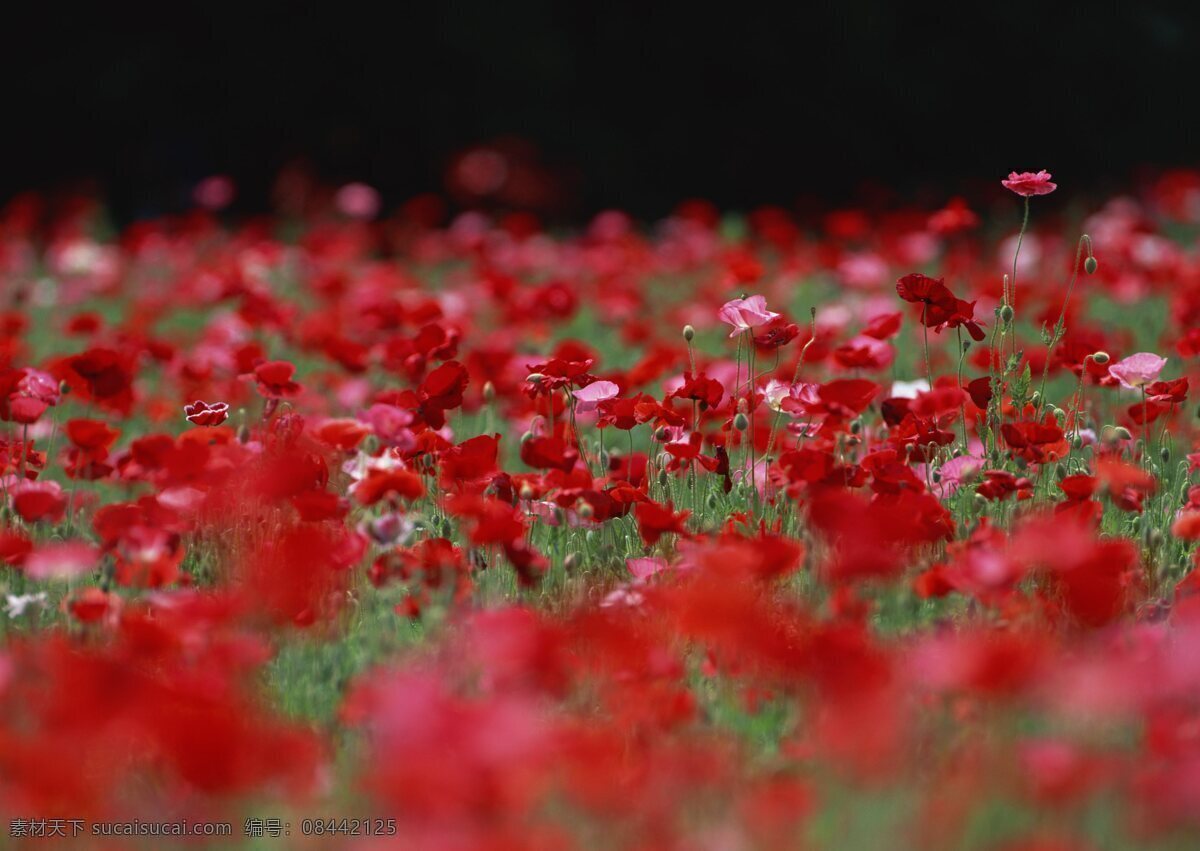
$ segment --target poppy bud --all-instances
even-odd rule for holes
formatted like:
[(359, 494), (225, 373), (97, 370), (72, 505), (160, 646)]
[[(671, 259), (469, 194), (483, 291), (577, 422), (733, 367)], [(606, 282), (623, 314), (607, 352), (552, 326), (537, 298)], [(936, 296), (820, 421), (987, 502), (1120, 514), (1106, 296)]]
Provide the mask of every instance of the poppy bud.
[(734, 428), (740, 431), (743, 431), (747, 429), (749, 425), (749, 420), (745, 413), (740, 412), (733, 418), (733, 424)]
[(531, 500), (534, 496), (534, 491), (528, 483), (524, 483), (521, 488), (519, 494), (519, 498), (526, 501)]
[(749, 408), (749, 404), (747, 399), (744, 397), (737, 400), (737, 413), (747, 413)]
[(1071, 443), (1072, 447), (1076, 449), (1080, 449), (1083, 445), (1083, 441), (1082, 437), (1078, 434), (1074, 434), (1071, 439)]
[(489, 380), (483, 384), (482, 391), (483, 398), (485, 402), (490, 403), (494, 401), (496, 393), (494, 384)]
[(856, 418), (850, 422), (850, 429), (851, 433), (856, 435), (860, 433), (862, 428), (862, 422), (860, 418)]
[(709, 495), (706, 501), (706, 504), (709, 509), (716, 509), (718, 506), (718, 500), (716, 494), (709, 494)]
[(545, 378), (544, 374), (535, 372), (528, 375), (526, 380), (535, 386), (540, 386)]
[(665, 426), (660, 426), (654, 433), (654, 440), (661, 443), (667, 442), (670, 438), (670, 434), (669, 429)]
[(1171, 455), (1170, 448), (1164, 445), (1160, 450), (1160, 458), (1164, 464), (1169, 463)]
[(1067, 474), (1067, 469), (1063, 466), (1055, 466), (1055, 476), (1058, 481), (1061, 481), (1066, 478)]
[(1038, 391), (1034, 391), (1030, 398), (1030, 402), (1035, 406), (1039, 405), (1041, 401), (1041, 393)]
[(1110, 355), (1104, 351), (1097, 351), (1091, 355), (1091, 360), (1098, 365), (1104, 365), (1108, 363), (1110, 359)]
[(1098, 268), (1098, 262), (1094, 256), (1088, 256), (1084, 263), (1085, 272), (1089, 275), (1095, 274)]
[(564, 558), (563, 565), (564, 570), (568, 573), (574, 572), (578, 565), (579, 560), (576, 553), (570, 553)]
[(244, 423), (238, 427), (237, 434), (237, 441), (243, 445), (249, 442), (250, 438), (250, 430)]
[(660, 486), (664, 488), (668, 487), (669, 481), (669, 475), (665, 469), (660, 468), (658, 476), (658, 481)]
[(1113, 429), (1113, 433), (1116, 439), (1121, 440), (1128, 440), (1132, 438), (1132, 435), (1128, 429), (1122, 426), (1118, 426)]
[(584, 500), (580, 500), (577, 504), (576, 508), (576, 512), (579, 517), (584, 520), (589, 520), (593, 519), (595, 513), (592, 505)]
[(1011, 305), (1005, 304), (1000, 309), (1000, 318), (1006, 325), (1012, 322), (1015, 314), (1014, 310)]
[(71, 391), (69, 384), (65, 381), (59, 381), (59, 391), (60, 395), (69, 395)]
[(689, 324), (684, 326), (682, 333), (685, 340), (690, 343), (694, 338), (695, 334), (695, 328)]

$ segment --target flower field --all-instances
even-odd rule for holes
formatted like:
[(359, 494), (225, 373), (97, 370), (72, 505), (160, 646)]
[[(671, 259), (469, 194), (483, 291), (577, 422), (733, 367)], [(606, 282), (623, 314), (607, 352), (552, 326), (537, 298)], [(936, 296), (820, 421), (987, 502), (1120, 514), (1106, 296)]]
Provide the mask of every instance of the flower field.
[[(1200, 842), (1200, 488), (1197, 414), (1188, 381), (1200, 374), (1200, 172), (1171, 171), (1125, 195), (1099, 198), (1045, 172), (999, 175), (981, 197), (832, 209), (804, 216), (771, 207), (735, 217), (697, 200), (650, 224), (610, 210), (574, 231), (546, 227), (530, 214), (451, 213), (425, 195), (381, 215), (378, 193), (361, 183), (319, 193), (273, 217), (235, 221), (219, 213), (232, 188), (215, 178), (201, 185), (193, 213), (113, 228), (96, 199), (20, 196), (0, 212), (0, 815), (5, 836), (43, 837), (56, 819), (75, 847), (535, 849), (1187, 849)], [(153, 824), (229, 823), (230, 837), (153, 836)], [(120, 838), (93, 830), (106, 823), (136, 824)]]

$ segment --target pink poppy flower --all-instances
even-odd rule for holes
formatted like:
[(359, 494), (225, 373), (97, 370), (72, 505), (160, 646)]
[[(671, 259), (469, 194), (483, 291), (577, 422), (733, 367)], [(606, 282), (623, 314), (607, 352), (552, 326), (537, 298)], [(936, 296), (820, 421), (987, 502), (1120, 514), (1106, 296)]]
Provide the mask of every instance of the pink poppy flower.
[(719, 318), (733, 327), (730, 337), (764, 324), (776, 318), (780, 314), (766, 310), (766, 301), (764, 296), (756, 295), (743, 299), (734, 299), (723, 305), (719, 312)]
[(576, 413), (586, 413), (596, 410), (598, 403), (616, 397), (619, 392), (619, 387), (615, 382), (600, 380), (591, 383), (580, 389), (573, 391), (572, 395), (579, 401), (576, 407)]
[(1054, 191), (1058, 186), (1050, 180), (1052, 175), (1044, 169), (1036, 173), (1028, 172), (1019, 173), (1011, 172), (1007, 180), (1001, 180), (1004, 187), (1017, 194), (1026, 197), (1045, 195)]
[(1128, 389), (1137, 389), (1156, 380), (1168, 360), (1155, 354), (1143, 352), (1131, 355), (1109, 367), (1109, 373)]
[(626, 562), (628, 570), (638, 580), (645, 580), (667, 569), (667, 563), (664, 559), (656, 557), (642, 557), (640, 558), (629, 558)]

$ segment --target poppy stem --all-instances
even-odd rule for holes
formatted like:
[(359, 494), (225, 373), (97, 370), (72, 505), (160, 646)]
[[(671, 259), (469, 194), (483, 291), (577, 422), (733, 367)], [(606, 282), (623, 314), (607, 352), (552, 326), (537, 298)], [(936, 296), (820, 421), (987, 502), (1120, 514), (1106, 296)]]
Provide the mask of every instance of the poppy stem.
[[(797, 384), (805, 359), (806, 353), (815, 340), (816, 336), (815, 319), (817, 309), (813, 306), (810, 310), (810, 338), (802, 348), (793, 375), (789, 389)], [(773, 449), (779, 423), (783, 414), (782, 403), (773, 418), (766, 454), (769, 458)]]
[(1077, 279), (1085, 243), (1088, 250), (1088, 256), (1092, 254), (1091, 240), (1089, 235), (1082, 234), (1077, 244), (1077, 250), (1061, 312), (1048, 345), (1043, 367), (1043, 372), (1039, 392), (1038, 413), (1039, 419), (1045, 404), (1045, 389), (1052, 352), (1057, 345), (1065, 335), (1065, 319), (1072, 293)]
[[(1022, 223), (1014, 253), (1012, 272), (1008, 297), (1008, 304), (1015, 312), (1015, 291), (1016, 287), (1018, 259), (1024, 236), (1028, 225), (1030, 209), (1029, 196), (1024, 196), (1024, 207)], [(1015, 330), (1012, 341), (1012, 353), (1015, 354)]]
[(933, 374), (931, 366), (928, 337), (928, 326), (926, 323), (926, 316), (929, 304), (927, 303), (923, 305), (922, 316), (922, 320), (924, 344), (924, 355), (927, 374), (927, 379), (931, 391), (933, 387)]
[[(957, 326), (956, 329), (959, 347), (959, 355), (957, 373), (957, 384), (961, 395), (962, 391), (962, 368), (966, 353), (969, 347), (963, 345), (961, 326)], [(962, 427), (963, 443), (963, 447), (964, 453), (968, 453), (968, 438), (967, 425), (965, 411), (965, 400), (960, 400), (960, 415)]]

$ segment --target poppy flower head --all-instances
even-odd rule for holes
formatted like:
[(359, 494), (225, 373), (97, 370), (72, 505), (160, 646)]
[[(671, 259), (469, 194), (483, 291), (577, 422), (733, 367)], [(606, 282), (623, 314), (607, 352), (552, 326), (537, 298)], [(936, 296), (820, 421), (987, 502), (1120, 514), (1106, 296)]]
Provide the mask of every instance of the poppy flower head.
[(286, 361), (269, 361), (256, 366), (254, 371), (258, 392), (266, 398), (280, 398), (296, 396), (302, 391), (303, 387), (292, 379), (296, 368), (294, 364)]
[(186, 419), (195, 425), (202, 426), (215, 426), (227, 421), (229, 408), (228, 404), (223, 402), (208, 403), (199, 400), (185, 406), (184, 410)]
[(724, 304), (719, 312), (719, 318), (733, 328), (729, 336), (733, 337), (739, 334), (770, 322), (777, 318), (780, 314), (767, 310), (765, 297), (761, 295), (755, 295), (745, 298), (734, 299)]
[(1024, 197), (1029, 197), (1049, 194), (1057, 189), (1057, 185), (1051, 181), (1052, 175), (1043, 169), (1036, 173), (1028, 172), (1011, 172), (1008, 178), (1000, 182), (1004, 187), (1017, 194)]
[(1155, 382), (1168, 360), (1152, 353), (1140, 352), (1129, 356), (1109, 367), (1109, 374), (1127, 389), (1138, 389)]

